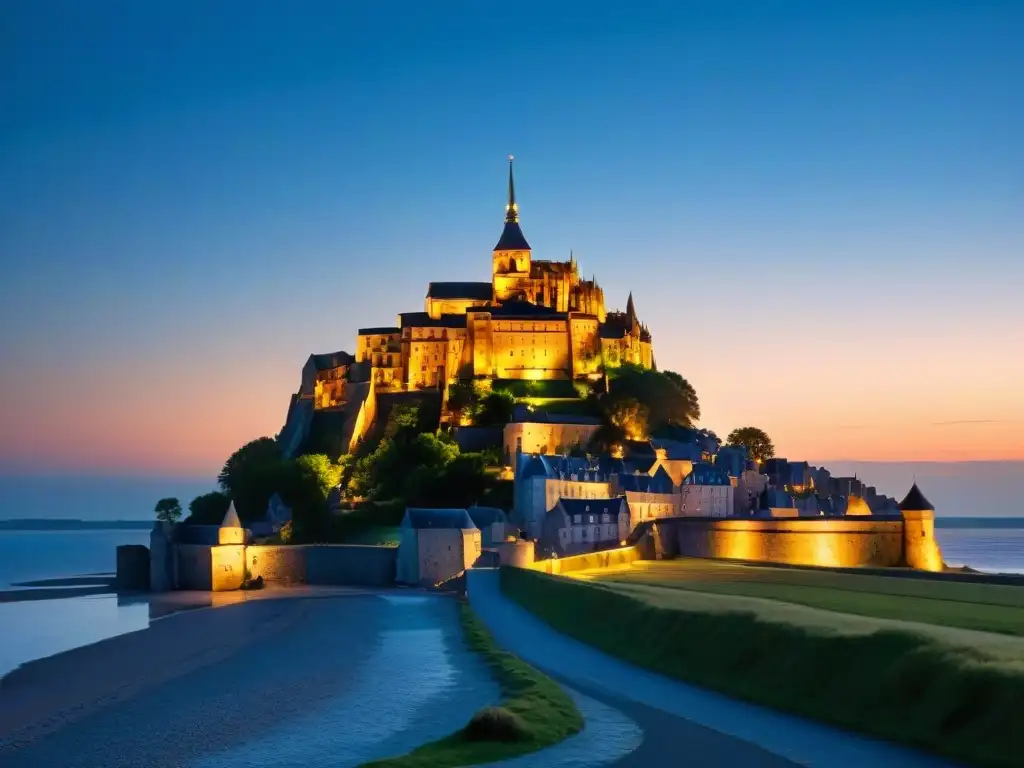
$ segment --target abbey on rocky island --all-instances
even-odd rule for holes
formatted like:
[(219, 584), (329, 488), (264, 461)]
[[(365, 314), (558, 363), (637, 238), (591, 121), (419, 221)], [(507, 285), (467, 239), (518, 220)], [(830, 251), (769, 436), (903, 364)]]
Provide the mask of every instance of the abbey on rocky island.
[(596, 281), (581, 278), (576, 261), (543, 261), (532, 258), (532, 250), (521, 229), (510, 156), (507, 201), (503, 231), (492, 253), (492, 279), (488, 282), (430, 282), (423, 311), (400, 313), (397, 326), (359, 329), (355, 361), (372, 366), (372, 379), (379, 387), (403, 389), (439, 388), (457, 379), (517, 379), (540, 380), (581, 378), (597, 372), (601, 365), (614, 366), (627, 362), (650, 368), (654, 365), (651, 335), (637, 317), (631, 294), (625, 312), (606, 312), (603, 291)]

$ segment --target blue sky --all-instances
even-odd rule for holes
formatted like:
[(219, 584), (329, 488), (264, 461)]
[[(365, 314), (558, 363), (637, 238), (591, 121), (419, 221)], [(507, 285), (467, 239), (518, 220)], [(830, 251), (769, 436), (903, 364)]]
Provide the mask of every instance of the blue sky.
[(307, 353), (354, 348), (357, 327), (391, 323), (396, 312), (419, 309), (430, 279), (486, 279), (503, 212), (505, 155), (515, 153), (522, 224), (538, 258), (566, 258), (572, 248), (585, 271), (596, 273), (613, 308), (632, 290), (642, 318), (653, 330), (659, 364), (689, 377), (700, 393), (706, 425), (722, 433), (747, 423), (763, 425), (791, 458), (879, 460), (1024, 459), (1024, 363), (1008, 351), (1024, 346), (1024, 87), (1024, 4), (1012, 2), (667, 2), (634, 4), (333, 2), (69, 2), (13, 0), (4, 4), (0, 116), (0, 466), (207, 473), (248, 438), (277, 431)]

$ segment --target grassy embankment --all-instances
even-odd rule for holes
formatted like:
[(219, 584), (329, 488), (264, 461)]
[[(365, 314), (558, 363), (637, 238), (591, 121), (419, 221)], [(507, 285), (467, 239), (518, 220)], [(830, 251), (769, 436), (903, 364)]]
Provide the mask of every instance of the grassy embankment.
[(465, 728), (442, 739), (421, 746), (406, 755), (367, 763), (367, 768), (444, 768), (480, 764), (504, 759), (536, 751), (557, 743), (582, 729), (583, 719), (571, 698), (551, 679), (498, 647), (484, 626), (467, 605), (463, 605), (461, 619), (468, 647), (483, 657), (490, 667), (501, 689), (503, 700), (500, 706), (486, 708), (475, 715)]
[[(746, 700), (945, 755), (974, 765), (1000, 768), (1017, 765), (1024, 750), (1024, 642), (1016, 637), (936, 627), (934, 632), (914, 631), (922, 625), (902, 625), (888, 620), (818, 610), (786, 602), (639, 584), (589, 583), (525, 570), (502, 568), (502, 591), (558, 630), (637, 665)], [(903, 589), (905, 580), (890, 579), (892, 590)], [(908, 605), (920, 598), (905, 596)], [(979, 641), (991, 637), (992, 645)]]
[(773, 600), (843, 613), (1024, 636), (1024, 588), (1016, 586), (909, 578), (896, 578), (879, 575), (837, 573), (824, 570), (787, 569), (696, 559), (679, 559), (670, 561), (638, 562), (623, 567), (572, 574), (578, 578), (597, 581), (610, 585), (644, 585), (658, 588)]

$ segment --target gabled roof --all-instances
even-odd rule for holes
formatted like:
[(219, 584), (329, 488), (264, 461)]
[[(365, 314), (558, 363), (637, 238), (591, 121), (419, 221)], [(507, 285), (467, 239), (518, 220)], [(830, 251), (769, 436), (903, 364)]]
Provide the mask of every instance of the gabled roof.
[(711, 464), (704, 462), (698, 462), (693, 465), (692, 472), (684, 478), (683, 483), (687, 485), (726, 486), (731, 484), (728, 474)]
[(405, 528), (423, 529), (427, 528), (438, 529), (475, 529), (476, 527), (468, 513), (465, 509), (449, 509), (413, 508), (409, 507), (406, 511), (401, 526)]
[(488, 282), (431, 282), (428, 286), (427, 297), (437, 299), (464, 299), (490, 301), (492, 297), (492, 284)]
[(934, 508), (928, 500), (923, 495), (915, 482), (905, 498), (900, 503), (898, 508), (902, 511), (913, 511), (934, 510)]
[(668, 494), (674, 492), (674, 485), (671, 478), (662, 466), (652, 475), (643, 474), (625, 473), (618, 474), (618, 485), (624, 491), (630, 491), (650, 493)]
[(317, 371), (322, 371), (349, 365), (354, 362), (355, 358), (349, 353), (342, 351), (332, 352), (334, 353), (314, 354), (310, 356)]

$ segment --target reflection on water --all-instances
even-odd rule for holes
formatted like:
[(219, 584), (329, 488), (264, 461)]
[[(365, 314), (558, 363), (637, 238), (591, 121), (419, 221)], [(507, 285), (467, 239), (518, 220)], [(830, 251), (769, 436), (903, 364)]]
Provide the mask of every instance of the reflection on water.
[(0, 604), (0, 671), (0, 675), (6, 674), (21, 664), (105, 639), (117, 635), (147, 627), (150, 619), (148, 605), (143, 602), (123, 603), (115, 595), (107, 594), (49, 600), (17, 602)]

